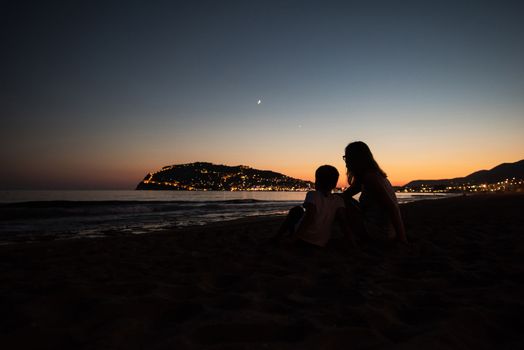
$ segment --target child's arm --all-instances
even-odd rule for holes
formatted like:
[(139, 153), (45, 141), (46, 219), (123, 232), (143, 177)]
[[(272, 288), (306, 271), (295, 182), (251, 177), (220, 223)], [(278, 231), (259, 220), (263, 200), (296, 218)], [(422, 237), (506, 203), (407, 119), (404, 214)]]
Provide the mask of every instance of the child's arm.
[(316, 207), (314, 204), (307, 202), (308, 203), (304, 203), (305, 212), (304, 217), (295, 233), (290, 237), (292, 241), (296, 241), (303, 233), (307, 231), (309, 227), (313, 224), (316, 213)]

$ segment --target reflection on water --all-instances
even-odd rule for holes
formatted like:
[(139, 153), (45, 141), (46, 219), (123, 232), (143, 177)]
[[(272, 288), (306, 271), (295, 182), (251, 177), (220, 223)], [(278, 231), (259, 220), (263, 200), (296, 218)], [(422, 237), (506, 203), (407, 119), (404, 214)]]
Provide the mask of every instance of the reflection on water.
[[(305, 196), (305, 192), (268, 192), (246, 191), (233, 192), (219, 191), (146, 191), (122, 190), (120, 191), (0, 191), (0, 203), (24, 202), (33, 201), (193, 201), (207, 202), (212, 201), (243, 200), (251, 199), (262, 201), (299, 201), (303, 200)], [(397, 193), (397, 197), (401, 203), (422, 199), (427, 199), (442, 198), (451, 194), (411, 193)]]

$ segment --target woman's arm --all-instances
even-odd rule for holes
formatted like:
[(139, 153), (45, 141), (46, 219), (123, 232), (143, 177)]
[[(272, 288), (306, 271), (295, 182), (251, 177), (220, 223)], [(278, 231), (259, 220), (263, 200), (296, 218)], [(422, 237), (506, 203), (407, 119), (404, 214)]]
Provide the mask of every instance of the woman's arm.
[(362, 188), (362, 187), (359, 181), (354, 181), (346, 191), (344, 191), (344, 198), (351, 198), (355, 195), (361, 192)]
[(405, 230), (401, 216), (400, 210), (396, 198), (390, 194), (390, 192), (386, 186), (385, 181), (377, 177), (382, 175), (380, 175), (371, 173), (364, 176), (364, 184), (371, 193), (376, 196), (377, 200), (385, 207), (394, 227), (396, 234), (396, 238), (402, 242), (407, 243), (407, 240)]

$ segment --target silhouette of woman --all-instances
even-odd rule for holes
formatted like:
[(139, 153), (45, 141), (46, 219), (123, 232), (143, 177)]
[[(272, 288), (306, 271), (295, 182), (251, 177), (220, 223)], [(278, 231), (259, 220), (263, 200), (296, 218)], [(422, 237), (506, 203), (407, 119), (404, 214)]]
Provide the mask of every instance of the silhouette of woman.
[[(386, 174), (379, 166), (375, 160), (368, 146), (364, 142), (359, 141), (348, 144), (345, 150), (343, 158), (346, 164), (349, 187), (343, 194), (350, 224), (354, 231), (359, 232), (365, 231), (370, 238), (380, 240), (398, 240), (407, 244), (405, 231), (396, 196), (391, 184), (387, 178)], [(359, 203), (352, 197), (361, 192)]]

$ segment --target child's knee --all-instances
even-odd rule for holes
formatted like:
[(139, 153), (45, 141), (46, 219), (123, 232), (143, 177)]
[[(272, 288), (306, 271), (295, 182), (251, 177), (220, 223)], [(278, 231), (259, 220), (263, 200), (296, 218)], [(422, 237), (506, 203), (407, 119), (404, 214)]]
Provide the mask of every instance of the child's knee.
[(304, 209), (300, 206), (296, 206), (292, 208), (291, 208), (288, 215), (289, 215), (289, 218), (293, 221), (298, 221), (304, 214)]

